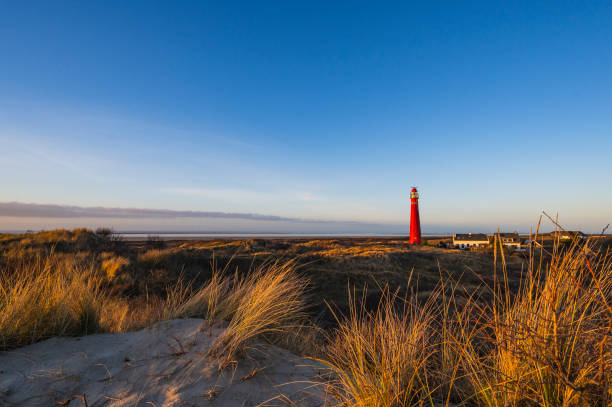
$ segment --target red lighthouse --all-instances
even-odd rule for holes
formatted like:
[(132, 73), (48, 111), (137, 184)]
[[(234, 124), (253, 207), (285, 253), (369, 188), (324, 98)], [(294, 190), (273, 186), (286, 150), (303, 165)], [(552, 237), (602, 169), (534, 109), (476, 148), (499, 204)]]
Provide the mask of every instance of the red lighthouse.
[(421, 244), (421, 233), (418, 203), (419, 196), (416, 188), (413, 187), (411, 191), (411, 210), (410, 229), (409, 244)]

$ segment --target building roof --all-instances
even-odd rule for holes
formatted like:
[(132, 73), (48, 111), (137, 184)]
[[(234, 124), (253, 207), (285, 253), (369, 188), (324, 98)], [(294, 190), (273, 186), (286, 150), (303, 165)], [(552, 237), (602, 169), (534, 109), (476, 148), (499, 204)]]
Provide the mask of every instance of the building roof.
[(520, 242), (520, 237), (518, 233), (519, 232), (513, 232), (511, 233), (500, 233), (499, 236), (501, 238), (502, 242)]
[(456, 241), (465, 241), (476, 242), (487, 241), (488, 243), (488, 236), (482, 233), (478, 233), (474, 234), (470, 233), (468, 234), (454, 234), (453, 236), (453, 240)]

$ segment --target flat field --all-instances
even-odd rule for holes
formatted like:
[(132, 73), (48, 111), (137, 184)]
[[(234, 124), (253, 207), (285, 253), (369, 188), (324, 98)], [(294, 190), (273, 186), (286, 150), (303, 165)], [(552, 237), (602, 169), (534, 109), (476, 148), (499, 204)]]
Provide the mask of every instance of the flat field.
[[(360, 298), (364, 296), (367, 303), (373, 306), (377, 305), (383, 286), (388, 285), (393, 290), (398, 289), (402, 292), (412, 291), (425, 300), (441, 280), (458, 282), (465, 291), (481, 290), (484, 283), (492, 285), (494, 277), (494, 256), (491, 250), (478, 252), (442, 248), (431, 246), (410, 246), (407, 237), (403, 239), (393, 238), (274, 239), (186, 241), (156, 241), (160, 248), (153, 248), (154, 242), (127, 242), (132, 272), (142, 275), (139, 292), (144, 280), (150, 288), (169, 283), (181, 273), (186, 277), (196, 279), (209, 277), (214, 263), (217, 268), (226, 268), (243, 273), (259, 264), (276, 260), (296, 260), (299, 274), (309, 281), (308, 296), (311, 313), (325, 326), (332, 322), (329, 305), (346, 311), (348, 303), (348, 290), (354, 290)], [(511, 284), (517, 284), (526, 265), (526, 255), (518, 253), (505, 256), (506, 268)], [(499, 259), (497, 273), (501, 273), (501, 259)]]

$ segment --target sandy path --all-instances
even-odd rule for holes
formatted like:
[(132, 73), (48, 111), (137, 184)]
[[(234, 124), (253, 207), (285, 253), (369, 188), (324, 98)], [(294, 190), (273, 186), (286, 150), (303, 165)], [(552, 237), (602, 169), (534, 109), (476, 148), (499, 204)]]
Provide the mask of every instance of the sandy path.
[[(311, 383), (322, 370), (317, 364), (270, 345), (262, 344), (249, 352), (249, 357), (241, 360), (238, 366), (219, 372), (215, 364), (205, 355), (212, 341), (222, 332), (221, 328), (199, 332), (202, 320), (191, 319), (167, 321), (140, 331), (122, 334), (103, 334), (77, 338), (55, 338), (10, 352), (0, 354), (0, 406), (59, 406), (58, 401), (64, 401), (74, 396), (85, 396), (88, 407), (107, 406), (242, 406), (277, 405), (321, 406), (324, 401), (319, 391)], [(75, 398), (66, 405), (79, 407), (84, 405), (83, 398)]]

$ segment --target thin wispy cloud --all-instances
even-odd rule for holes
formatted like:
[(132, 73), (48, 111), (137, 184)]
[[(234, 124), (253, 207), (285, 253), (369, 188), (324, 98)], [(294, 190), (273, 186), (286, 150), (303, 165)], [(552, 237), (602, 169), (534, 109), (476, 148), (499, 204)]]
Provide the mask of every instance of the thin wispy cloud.
[[(55, 218), (148, 218), (157, 219), (180, 218), (216, 218), (239, 219), (274, 221), (304, 221), (308, 222), (309, 220), (284, 217), (279, 216), (245, 213), (232, 213), (209, 211), (193, 211), (158, 209), (129, 208), (109, 207), (87, 207), (49, 204), (41, 204), (14, 202), (0, 202), (0, 216), (13, 217), (32, 217)], [(321, 222), (312, 220), (312, 222)]]

